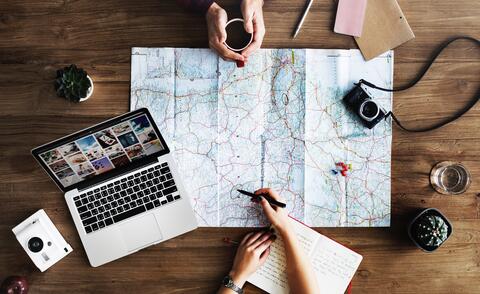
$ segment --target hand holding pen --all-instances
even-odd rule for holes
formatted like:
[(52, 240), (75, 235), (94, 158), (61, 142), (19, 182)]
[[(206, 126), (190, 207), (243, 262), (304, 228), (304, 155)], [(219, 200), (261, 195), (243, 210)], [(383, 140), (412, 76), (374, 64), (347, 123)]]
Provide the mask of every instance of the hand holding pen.
[(270, 204), (270, 205), (275, 206), (282, 208), (286, 208), (286, 204), (278, 201), (272, 197), (267, 193), (252, 193), (244, 190), (238, 189), (240, 190), (236, 190), (240, 193), (247, 196), (252, 197), (252, 200), (258, 202), (260, 199), (260, 197), (264, 197)]
[[(287, 210), (280, 207), (285, 205), (285, 200), (280, 197), (278, 193), (273, 190), (269, 188), (263, 188), (256, 191), (253, 194), (258, 197), (260, 205), (261, 205), (266, 216), (277, 232), (282, 236), (289, 232), (290, 226), (290, 222)], [(283, 204), (278, 206), (273, 203)], [(271, 202), (267, 201), (267, 197), (269, 198)]]
[[(264, 188), (247, 194), (252, 200), (259, 199), (254, 202), (259, 202), (266, 216), (274, 228), (275, 235), (270, 231), (261, 230), (263, 231), (248, 234), (241, 242), (237, 242), (233, 241), (229, 238), (225, 238), (224, 242), (238, 246), (233, 268), (230, 272), (230, 274), (235, 284), (239, 283), (242, 287), (249, 275), (261, 267), (267, 258), (270, 250), (270, 246), (274, 241), (277, 233), (281, 238), (284, 245), (285, 255), (289, 261), (288, 266), (291, 270), (287, 271), (291, 293), (297, 293), (301, 292), (315, 293), (319, 292), (314, 271), (294, 231), (291, 227), (292, 222), (286, 210), (273, 203), (286, 203), (274, 190), (268, 188)], [(223, 286), (218, 293), (230, 293), (231, 291)], [(266, 198), (271, 198), (270, 203)]]

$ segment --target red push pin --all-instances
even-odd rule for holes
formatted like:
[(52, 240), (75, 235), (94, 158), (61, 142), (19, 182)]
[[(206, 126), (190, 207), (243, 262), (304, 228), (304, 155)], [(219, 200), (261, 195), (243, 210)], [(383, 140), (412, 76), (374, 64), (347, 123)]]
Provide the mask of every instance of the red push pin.
[(336, 163), (336, 166), (341, 167), (340, 171), (342, 175), (342, 176), (346, 177), (347, 175), (347, 171), (349, 170), (349, 166), (347, 165), (343, 162), (340, 162)]

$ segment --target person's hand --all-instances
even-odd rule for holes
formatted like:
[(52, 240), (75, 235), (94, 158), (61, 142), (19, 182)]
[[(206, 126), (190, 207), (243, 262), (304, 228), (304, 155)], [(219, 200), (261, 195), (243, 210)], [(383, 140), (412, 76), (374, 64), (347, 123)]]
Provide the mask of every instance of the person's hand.
[(241, 4), (241, 10), (244, 20), (245, 30), (249, 33), (253, 34), (253, 41), (246, 49), (242, 51), (242, 55), (247, 59), (253, 52), (261, 47), (265, 33), (265, 26), (263, 16), (263, 0), (243, 0)]
[[(262, 207), (265, 214), (270, 222), (278, 232), (282, 235), (290, 230), (290, 221), (287, 212), (283, 209), (279, 207), (275, 206), (272, 207), (268, 201), (263, 197), (261, 197), (260, 203)], [(263, 188), (256, 191), (255, 192), (256, 195), (267, 194), (274, 199), (281, 202), (286, 202), (278, 194), (278, 193), (273, 190), (269, 188)]]
[(274, 234), (269, 231), (262, 231), (258, 232), (251, 232), (245, 236), (239, 245), (234, 261), (232, 269), (230, 272), (232, 279), (237, 286), (242, 287), (251, 274), (257, 271), (265, 262), (270, 252), (270, 246), (276, 237)]
[(227, 35), (225, 27), (228, 19), (226, 11), (217, 4), (213, 3), (208, 10), (206, 16), (208, 31), (209, 45), (212, 50), (216, 51), (218, 55), (222, 57), (224, 60), (235, 61), (245, 61), (245, 57), (227, 48), (224, 43), (226, 41)]

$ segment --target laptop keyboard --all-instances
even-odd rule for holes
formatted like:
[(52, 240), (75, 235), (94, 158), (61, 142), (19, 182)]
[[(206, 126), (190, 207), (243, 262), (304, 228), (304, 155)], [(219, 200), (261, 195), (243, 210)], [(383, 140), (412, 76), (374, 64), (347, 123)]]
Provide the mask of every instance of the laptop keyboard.
[(136, 215), (180, 199), (178, 192), (167, 162), (158, 165), (105, 185), (74, 197), (74, 201), (79, 214), (84, 226), (86, 233), (90, 233), (106, 227)]

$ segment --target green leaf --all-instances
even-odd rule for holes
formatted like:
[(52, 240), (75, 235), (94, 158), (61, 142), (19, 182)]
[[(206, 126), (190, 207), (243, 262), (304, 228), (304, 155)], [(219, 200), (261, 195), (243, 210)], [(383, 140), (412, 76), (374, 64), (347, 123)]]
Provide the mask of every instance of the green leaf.
[(55, 82), (55, 88), (58, 96), (63, 97), (71, 101), (78, 102), (82, 98), (86, 97), (89, 89), (92, 86), (90, 81), (87, 76), (87, 72), (80, 68), (78, 68), (73, 64), (61, 70), (57, 70), (57, 78)]

